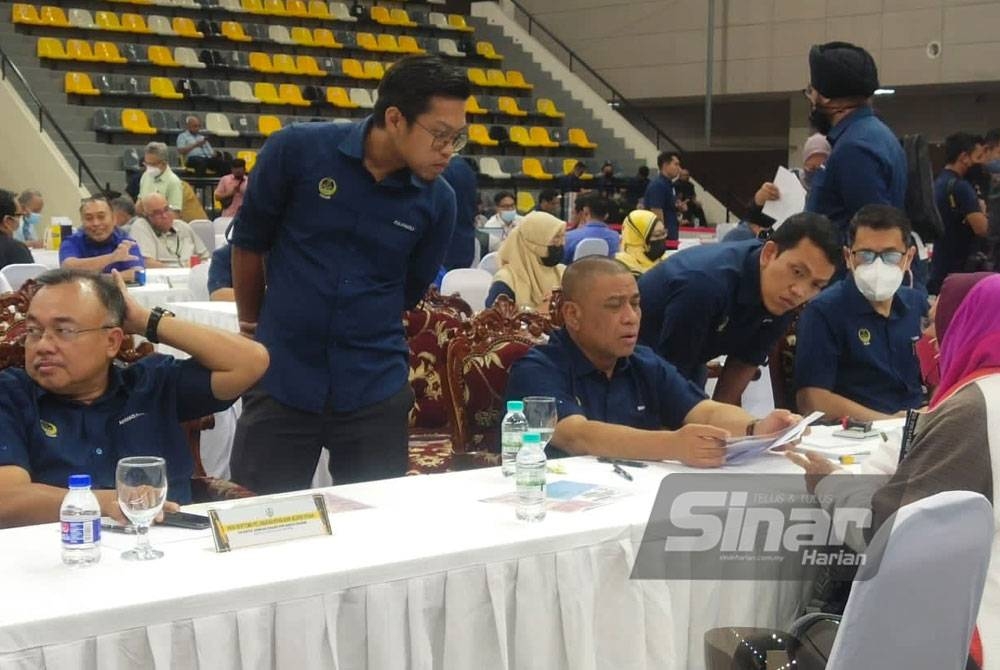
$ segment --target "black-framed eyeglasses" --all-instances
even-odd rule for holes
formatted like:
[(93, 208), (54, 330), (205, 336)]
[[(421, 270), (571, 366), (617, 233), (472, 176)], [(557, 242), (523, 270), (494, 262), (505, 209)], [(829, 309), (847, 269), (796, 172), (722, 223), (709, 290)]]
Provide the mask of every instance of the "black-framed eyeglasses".
[(74, 342), (82, 333), (92, 332), (114, 328), (119, 326), (110, 324), (97, 327), (81, 329), (68, 326), (58, 326), (51, 328), (46, 328), (39, 326), (27, 326), (22, 336), (24, 342), (34, 344), (40, 342), (47, 332), (51, 332), (56, 340), (65, 343)]
[(863, 249), (851, 252), (857, 264), (862, 265), (868, 265), (874, 263), (876, 259), (880, 258), (886, 265), (898, 265), (905, 254), (897, 250), (887, 250), (879, 252)]
[(464, 128), (458, 131), (435, 131), (425, 126), (418, 121), (414, 120), (414, 123), (428, 133), (432, 138), (431, 148), (436, 151), (440, 151), (450, 144), (453, 151), (457, 153), (465, 147), (468, 141), (468, 129)]

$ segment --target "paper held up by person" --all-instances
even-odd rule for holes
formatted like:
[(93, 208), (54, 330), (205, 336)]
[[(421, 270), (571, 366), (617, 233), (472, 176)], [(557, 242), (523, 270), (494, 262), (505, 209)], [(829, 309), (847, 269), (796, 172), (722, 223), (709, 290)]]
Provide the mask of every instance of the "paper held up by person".
[(777, 229), (788, 217), (805, 211), (806, 191), (799, 179), (793, 172), (783, 166), (779, 166), (773, 181), (780, 194), (779, 199), (767, 201), (763, 206), (762, 213), (776, 220), (772, 227)]
[(809, 425), (822, 418), (824, 412), (818, 411), (805, 417), (795, 425), (784, 430), (766, 435), (729, 438), (724, 442), (727, 449), (726, 462), (731, 463), (765, 453), (796, 441), (804, 434)]

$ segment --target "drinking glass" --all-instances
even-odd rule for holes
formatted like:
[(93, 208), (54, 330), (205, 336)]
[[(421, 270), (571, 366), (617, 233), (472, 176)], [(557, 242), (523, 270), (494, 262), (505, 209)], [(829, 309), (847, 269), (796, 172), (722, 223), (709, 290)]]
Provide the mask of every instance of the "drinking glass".
[(530, 396), (524, 398), (524, 413), (527, 419), (529, 432), (536, 432), (540, 434), (543, 449), (546, 447), (554, 431), (558, 420), (556, 406), (556, 401), (554, 397), (542, 396)]
[(149, 543), (148, 535), (149, 527), (161, 510), (166, 499), (168, 484), (165, 460), (159, 457), (124, 457), (118, 463), (116, 473), (116, 486), (119, 505), (123, 513), (137, 529), (137, 543), (135, 549), (123, 552), (122, 559), (142, 561), (158, 559), (163, 556), (163, 552), (152, 548)]

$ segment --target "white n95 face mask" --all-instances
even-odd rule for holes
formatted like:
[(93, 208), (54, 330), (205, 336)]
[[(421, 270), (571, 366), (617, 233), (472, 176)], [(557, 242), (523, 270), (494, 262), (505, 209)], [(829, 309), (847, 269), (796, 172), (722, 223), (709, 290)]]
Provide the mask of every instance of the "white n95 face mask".
[(873, 302), (880, 302), (891, 299), (900, 287), (904, 276), (903, 270), (897, 265), (885, 264), (881, 258), (876, 258), (872, 264), (856, 266), (853, 272), (856, 285), (865, 298)]
[(150, 166), (146, 168), (146, 173), (150, 174), (151, 177), (156, 178), (160, 176), (162, 172), (161, 168), (155, 167)]

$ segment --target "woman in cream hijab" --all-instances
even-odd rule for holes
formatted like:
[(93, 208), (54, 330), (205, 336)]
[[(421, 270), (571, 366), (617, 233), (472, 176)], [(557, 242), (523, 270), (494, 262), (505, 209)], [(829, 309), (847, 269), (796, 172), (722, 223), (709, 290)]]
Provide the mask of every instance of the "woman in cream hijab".
[(547, 312), (549, 298), (552, 291), (560, 286), (564, 267), (561, 263), (563, 256), (565, 240), (565, 223), (545, 212), (533, 211), (523, 218), (520, 224), (510, 232), (499, 251), (501, 267), (494, 277), (485, 306), (490, 307), (500, 294), (513, 298), (518, 308), (530, 308), (540, 312)]
[(633, 210), (624, 220), (622, 224), (621, 249), (615, 258), (626, 266), (637, 278), (661, 261), (665, 252), (667, 234), (664, 224), (653, 212), (646, 210)]

